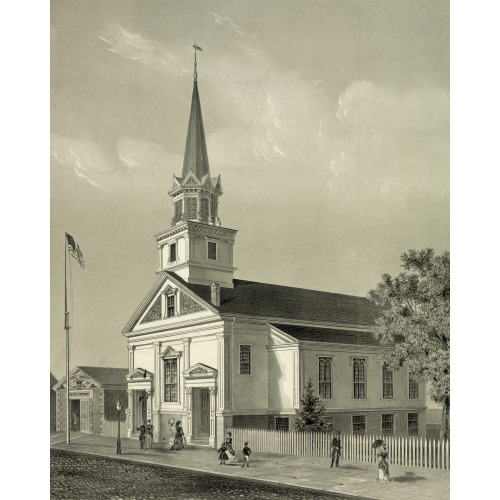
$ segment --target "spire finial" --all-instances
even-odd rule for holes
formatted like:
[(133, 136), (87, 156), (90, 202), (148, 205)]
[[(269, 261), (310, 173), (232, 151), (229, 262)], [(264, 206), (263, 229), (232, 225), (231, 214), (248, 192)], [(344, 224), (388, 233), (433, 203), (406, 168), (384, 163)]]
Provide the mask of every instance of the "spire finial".
[(193, 44), (194, 52), (194, 73), (193, 78), (194, 76), (194, 81), (197, 82), (198, 73), (197, 72), (197, 65), (196, 52), (197, 50), (202, 51), (202, 49), (200, 46), (196, 45), (196, 40), (194, 46)]

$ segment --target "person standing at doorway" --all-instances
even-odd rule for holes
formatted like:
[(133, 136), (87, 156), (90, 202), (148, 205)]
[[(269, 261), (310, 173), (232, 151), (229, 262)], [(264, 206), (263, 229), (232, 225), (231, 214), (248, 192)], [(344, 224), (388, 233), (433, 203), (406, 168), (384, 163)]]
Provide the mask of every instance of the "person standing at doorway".
[(337, 431), (334, 438), (332, 439), (331, 448), (331, 461), (330, 468), (332, 468), (334, 464), (337, 469), (339, 466), (339, 460), (341, 453), (341, 447), (342, 449), (340, 438), (340, 431)]
[(146, 425), (145, 445), (146, 449), (150, 449), (152, 448), (154, 427), (149, 418)]
[(145, 421), (143, 421), (143, 422), (139, 428), (136, 429), (139, 431), (139, 435), (140, 449), (145, 449), (146, 429)]

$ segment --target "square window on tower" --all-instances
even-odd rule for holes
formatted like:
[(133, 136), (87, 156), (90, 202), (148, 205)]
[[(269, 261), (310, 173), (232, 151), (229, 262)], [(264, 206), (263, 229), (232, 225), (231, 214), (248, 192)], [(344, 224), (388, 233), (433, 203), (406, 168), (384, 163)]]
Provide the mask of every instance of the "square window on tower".
[(208, 249), (208, 259), (211, 260), (217, 260), (217, 243), (209, 241), (207, 251)]

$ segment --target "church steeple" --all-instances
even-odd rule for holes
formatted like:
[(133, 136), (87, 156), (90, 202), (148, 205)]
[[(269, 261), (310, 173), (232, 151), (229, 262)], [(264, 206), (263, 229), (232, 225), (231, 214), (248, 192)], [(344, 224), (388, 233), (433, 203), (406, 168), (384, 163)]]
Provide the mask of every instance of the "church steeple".
[(174, 211), (171, 228), (156, 235), (157, 245), (159, 252), (159, 270), (170, 270), (175, 272), (189, 283), (194, 283), (227, 287), (233, 287), (233, 274), (236, 269), (233, 265), (233, 246), (237, 231), (222, 227), (218, 212), (218, 199), (223, 194), (220, 176), (211, 178), (198, 89), (196, 52), (203, 50), (195, 44), (194, 78), (192, 100), (187, 135), (182, 176), (173, 178), (168, 193), (173, 199)]
[(182, 178), (186, 178), (189, 174), (191, 170), (199, 180), (209, 172), (209, 165), (204, 130), (197, 80), (193, 82), (193, 89), (190, 116), (189, 120), (182, 174)]

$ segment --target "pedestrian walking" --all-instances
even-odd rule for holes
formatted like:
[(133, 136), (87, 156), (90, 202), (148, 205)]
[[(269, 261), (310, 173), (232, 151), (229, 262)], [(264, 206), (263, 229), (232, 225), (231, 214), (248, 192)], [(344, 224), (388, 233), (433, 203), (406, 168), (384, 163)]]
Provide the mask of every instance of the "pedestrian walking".
[(176, 429), (176, 424), (175, 419), (171, 418), (167, 421), (170, 426), (170, 430), (171, 434), (170, 437), (169, 442), (167, 445), (167, 449), (174, 449), (173, 446), (175, 441)]
[(244, 442), (245, 445), (242, 451), (243, 453), (243, 461), (242, 468), (245, 467), (245, 463), (249, 468), (249, 458), (251, 453), (251, 449), (248, 446), (248, 442)]
[(180, 450), (184, 448), (185, 440), (186, 442), (185, 437), (181, 425), (181, 421), (177, 421), (176, 424), (176, 429), (174, 438), (174, 442), (171, 448), (173, 450)]
[(144, 420), (140, 427), (137, 428), (138, 432), (139, 430), (139, 435), (140, 449), (145, 449), (146, 429), (146, 423)]
[(220, 462), (219, 465), (225, 465), (225, 461), (228, 459), (226, 443), (224, 441), (221, 445), (221, 447), (217, 450), (219, 454), (219, 458)]
[(384, 483), (390, 482), (388, 455), (387, 448), (385, 443), (383, 443), (377, 455), (379, 459), (378, 466), (379, 475), (378, 476), (378, 481)]
[(228, 431), (226, 441), (226, 455), (227, 453), (229, 463), (235, 463), (239, 460), (235, 457), (235, 453), (232, 444), (232, 433)]
[(339, 466), (339, 459), (341, 455), (341, 448), (340, 431), (337, 431), (334, 438), (332, 439), (331, 446), (331, 461), (330, 468), (331, 468), (335, 465), (336, 468), (340, 467)]
[(154, 427), (149, 418), (146, 425), (145, 446), (145, 448), (148, 449), (152, 448)]

